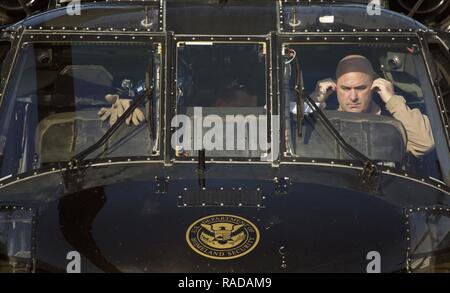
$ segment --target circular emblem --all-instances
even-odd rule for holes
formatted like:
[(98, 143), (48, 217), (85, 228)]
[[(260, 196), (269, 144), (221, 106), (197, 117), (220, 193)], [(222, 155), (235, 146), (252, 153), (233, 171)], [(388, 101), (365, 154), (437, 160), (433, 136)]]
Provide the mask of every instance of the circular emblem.
[(249, 221), (239, 216), (223, 214), (218, 214), (205, 217), (191, 224), (186, 233), (186, 239), (188, 244), (194, 251), (203, 256), (214, 259), (224, 260), (238, 258), (252, 251), (257, 245), (259, 241), (259, 232), (256, 226)]

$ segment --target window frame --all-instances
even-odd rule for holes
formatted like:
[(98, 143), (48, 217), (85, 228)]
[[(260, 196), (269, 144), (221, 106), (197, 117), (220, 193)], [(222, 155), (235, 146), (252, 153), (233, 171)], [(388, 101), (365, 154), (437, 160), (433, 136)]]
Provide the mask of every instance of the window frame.
[[(273, 56), (273, 38), (271, 35), (263, 36), (243, 36), (203, 35), (175, 35), (173, 39), (173, 49), (170, 56), (173, 61), (171, 84), (172, 91), (169, 98), (171, 105), (167, 114), (169, 123), (177, 112), (177, 93), (178, 55), (178, 44), (183, 43), (197, 43), (200, 45), (204, 43), (238, 44), (242, 43), (257, 44), (264, 44), (265, 48), (265, 97), (265, 113), (267, 120), (267, 139), (272, 142), (271, 133), (271, 128), (273, 124), (271, 120), (271, 115), (273, 111), (273, 104), (274, 100), (273, 96), (274, 88), (273, 83), (274, 79), (272, 72), (275, 62)], [(176, 151), (170, 145), (171, 138), (176, 129), (172, 127), (168, 127), (168, 131), (166, 143), (166, 150), (169, 155), (170, 161), (182, 161), (186, 162), (195, 160), (196, 156), (182, 157), (176, 156)], [(271, 161), (263, 161), (258, 157), (249, 158), (245, 157), (230, 157), (224, 156), (222, 157), (206, 158), (207, 161), (224, 162), (230, 163), (237, 162), (267, 163)]]
[[(164, 110), (165, 96), (165, 75), (166, 59), (164, 55), (166, 44), (166, 34), (140, 34), (128, 33), (114, 34), (75, 32), (64, 34), (54, 34), (52, 35), (48, 32), (42, 31), (36, 32), (32, 31), (28, 31), (22, 35), (18, 47), (23, 48), (28, 44), (68, 44), (87, 45), (106, 44), (110, 45), (119, 44), (128, 44), (155, 45), (155, 54), (159, 54), (160, 63), (158, 76), (154, 76), (158, 85), (155, 85), (156, 96), (159, 100), (159, 110), (158, 108), (159, 121), (154, 123), (154, 136), (157, 143), (156, 148), (156, 153), (145, 157), (115, 157), (90, 160), (94, 163), (112, 163), (131, 160), (136, 161), (161, 161), (163, 157), (164, 118), (165, 116)], [(16, 59), (11, 66), (9, 82), (4, 89), (4, 97), (9, 91), (13, 96), (19, 82), (18, 80), (13, 80), (14, 75), (20, 74), (20, 66), (23, 61), (22, 48), (16, 51)], [(5, 123), (9, 123), (6, 118), (1, 120), (2, 133), (0, 133), (3, 136), (5, 132)], [(9, 101), (0, 104), (0, 111), (5, 111), (4, 107), (9, 107)], [(38, 171), (44, 171), (51, 168), (51, 166), (38, 169)], [(4, 146), (7, 145), (6, 136)], [(28, 170), (24, 173), (30, 172), (35, 170)]]
[[(278, 51), (282, 53), (284, 46), (295, 45), (312, 45), (316, 44), (321, 45), (357, 45), (363, 43), (406, 44), (417, 45), (420, 50), (419, 58), (421, 57), (426, 68), (429, 62), (426, 59), (427, 49), (421, 41), (420, 36), (414, 33), (381, 33), (359, 32), (357, 33), (320, 33), (316, 34), (310, 33), (303, 33), (293, 36), (285, 36), (279, 37)], [(296, 156), (290, 153), (288, 147), (290, 135), (286, 134), (281, 137), (281, 144), (280, 149), (282, 154), (281, 161), (286, 163), (299, 162), (312, 164), (317, 163), (329, 165), (338, 165), (353, 166), (358, 164), (354, 161), (322, 159), (315, 159)], [(280, 111), (281, 121), (281, 133), (286, 133), (286, 107), (285, 94), (283, 91), (283, 68), (282, 63), (284, 59), (280, 54), (279, 59), (279, 68), (278, 73), (279, 77), (280, 99), (280, 105), (282, 110)], [(424, 92), (433, 93), (431, 97), (424, 98), (424, 102), (427, 109), (428, 116), (438, 116), (437, 103), (437, 96), (435, 92), (431, 89), (424, 89)], [(441, 153), (438, 157), (439, 164), (443, 176), (448, 185), (449, 182), (446, 177), (445, 170), (450, 170), (448, 166), (450, 166), (443, 157)], [(442, 132), (442, 120), (440, 124), (430, 119), (433, 129), (433, 134)], [(428, 80), (427, 84), (431, 87), (434, 87), (433, 79), (428, 75), (423, 78)]]

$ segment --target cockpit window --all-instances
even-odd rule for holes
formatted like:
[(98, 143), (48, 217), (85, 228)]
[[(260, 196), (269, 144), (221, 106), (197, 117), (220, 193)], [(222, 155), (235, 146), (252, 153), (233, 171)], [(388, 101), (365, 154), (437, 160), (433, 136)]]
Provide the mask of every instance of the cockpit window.
[(266, 54), (265, 43), (245, 43), (239, 44), (182, 42), (177, 44), (177, 103), (178, 107), (188, 106), (211, 107), (263, 107), (266, 102)]
[[(282, 86), (287, 132), (286, 148), (289, 154), (295, 157), (331, 159), (329, 161), (342, 160), (352, 160), (351, 156), (343, 150), (312, 112), (308, 105), (303, 104), (302, 115), (297, 114), (297, 105), (301, 105), (301, 94), (308, 95), (314, 99), (317, 106), (323, 110), (333, 125), (349, 144), (378, 164), (401, 169), (424, 176), (441, 177), (429, 116), (438, 114), (428, 110), (430, 103), (434, 103), (434, 96), (430, 88), (425, 66), (418, 46), (411, 44), (379, 44), (374, 45), (366, 44), (285, 44), (284, 49)], [(297, 93), (295, 89), (298, 82), (304, 90)]]
[[(284, 33), (292, 33), (305, 31), (315, 31), (318, 29), (325, 31), (331, 29), (335, 31), (343, 29), (345, 30), (354, 29), (399, 29), (407, 30), (413, 27), (420, 29), (421, 25), (409, 18), (389, 10), (385, 10), (378, 12), (383, 14), (383, 18), (375, 16), (379, 7), (372, 6), (368, 6), (365, 11), (361, 14), (361, 6), (347, 3), (340, 5), (337, 2), (332, 5), (322, 5), (307, 3), (297, 3), (300, 1), (281, 1), (279, 13), (280, 25), (280, 31)], [(338, 2), (353, 2), (351, 1), (335, 1)]]
[[(2, 174), (20, 173), (39, 168), (47, 164), (70, 160), (74, 155), (94, 144), (126, 110), (152, 77), (156, 86), (152, 108), (147, 103), (140, 105), (127, 122), (113, 135), (105, 146), (91, 155), (88, 159), (155, 155), (157, 151), (157, 138), (151, 135), (149, 129), (150, 118), (157, 123), (159, 92), (160, 58), (154, 45), (133, 43), (95, 44), (55, 43), (50, 44), (28, 43), (22, 50), (2, 106), (1, 118), (2, 122), (1, 137), (6, 143), (0, 151), (3, 155)], [(153, 64), (153, 68), (148, 65)]]
[(77, 14), (76, 7), (76, 1), (72, 1), (75, 5), (67, 7), (62, 7), (47, 14), (43, 14), (38, 17), (31, 17), (24, 20), (25, 27), (53, 29), (64, 27), (65, 29), (72, 28), (80, 29), (99, 28), (109, 30), (121, 30), (125, 28), (136, 30), (143, 30), (149, 32), (156, 32), (162, 30), (162, 20), (159, 13), (159, 1), (142, 1), (136, 2), (131, 5), (119, 5), (104, 3), (100, 6), (86, 4), (82, 6), (81, 12)]
[[(209, 42), (177, 42), (176, 115), (186, 115), (192, 122), (194, 117), (201, 116), (202, 121), (212, 117), (215, 123), (209, 125), (218, 131), (216, 135), (224, 137), (214, 144), (214, 148), (210, 149), (206, 148), (206, 156), (219, 157), (247, 157), (258, 156), (259, 152), (254, 148), (249, 147), (251, 133), (249, 127), (255, 120), (265, 125), (266, 121), (258, 118), (266, 116), (267, 76), (267, 52), (266, 43), (231, 43)], [(231, 121), (230, 115), (240, 115), (236, 119), (244, 118), (246, 125), (241, 126), (246, 130), (242, 134), (242, 148), (237, 148), (240, 144), (237, 137), (226, 137), (227, 127), (237, 127)], [(178, 147), (183, 150), (177, 154), (180, 156), (191, 156), (196, 154), (197, 148)], [(187, 140), (195, 140), (184, 135), (184, 146), (191, 145)], [(212, 128), (206, 127), (204, 122), (203, 134)], [(225, 148), (233, 144), (235, 148)], [(216, 127), (221, 123), (220, 129)], [(226, 117), (230, 118), (227, 123)]]

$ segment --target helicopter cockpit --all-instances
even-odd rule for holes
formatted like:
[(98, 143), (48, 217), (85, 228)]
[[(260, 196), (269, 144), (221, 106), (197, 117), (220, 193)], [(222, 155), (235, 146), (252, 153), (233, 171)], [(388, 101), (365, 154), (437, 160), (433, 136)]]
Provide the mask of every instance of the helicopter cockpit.
[[(195, 5), (188, 1), (169, 1), (164, 6), (155, 0), (141, 3), (93, 3), (85, 6), (80, 16), (67, 16), (64, 8), (31, 17), (12, 27), (0, 44), (0, 58), (3, 62), (2, 75), (4, 79), (0, 121), (2, 175), (20, 174), (69, 161), (72, 157), (96, 143), (113, 125), (100, 119), (101, 108), (114, 111), (114, 104), (104, 97), (114, 94), (131, 104), (139, 94), (139, 88), (151, 88), (153, 98), (138, 105), (146, 120), (120, 127), (103, 147), (90, 154), (89, 159), (119, 160), (136, 158), (167, 163), (197, 160), (206, 137), (213, 147), (206, 147), (206, 157), (215, 161), (257, 161), (277, 144), (280, 150), (279, 156), (264, 163), (275, 166), (286, 163), (326, 161), (330, 164), (351, 164), (355, 163), (305, 101), (305, 97), (314, 91), (317, 81), (327, 78), (335, 79), (337, 63), (344, 57), (351, 54), (364, 56), (371, 62), (376, 75), (392, 83), (396, 94), (404, 98), (409, 109), (416, 109), (429, 120), (436, 145), (420, 156), (407, 153), (408, 135), (403, 124), (386, 113), (384, 102), (374, 92), (373, 100), (381, 109), (382, 114), (338, 112), (339, 104), (336, 94), (331, 95), (322, 111), (333, 127), (349, 145), (380, 166), (442, 180), (448, 177), (448, 148), (445, 141), (438, 139), (446, 136), (441, 107), (431, 77), (431, 64), (425, 44), (419, 33), (424, 27), (416, 22), (388, 11), (380, 18), (358, 15), (366, 8), (356, 5), (297, 4), (293, 1), (230, 1), (225, 5), (213, 5), (207, 1)], [(201, 132), (203, 136), (190, 138), (177, 136), (183, 121), (191, 124), (186, 134)], [(240, 130), (236, 120), (226, 120), (230, 115), (245, 122)], [(229, 125), (234, 135), (231, 139), (225, 138)], [(355, 19), (346, 18), (346, 13), (354, 13)], [(192, 9), (196, 9), (196, 16), (192, 18)]]
[[(432, 94), (428, 79), (423, 77), (423, 69), (425, 65), (420, 56), (420, 49), (414, 43), (386, 43), (378, 42), (374, 44), (369, 42), (364, 44), (353, 44), (349, 43), (339, 44), (322, 43), (314, 44), (291, 44), (287, 45), (299, 61), (304, 84), (304, 94), (309, 94), (313, 92), (318, 81), (328, 78), (334, 79), (336, 75), (336, 67), (341, 59), (349, 55), (365, 56), (373, 65), (377, 76), (392, 82), (396, 95), (402, 96), (406, 101), (406, 106), (410, 109), (417, 109), (424, 115), (424, 119), (428, 119), (427, 103), (425, 97)], [(429, 138), (430, 147), (422, 154), (415, 156), (407, 152), (408, 135), (403, 124), (398, 120), (393, 118), (388, 111), (385, 104), (378, 94), (373, 93), (372, 98), (375, 103), (380, 109), (380, 113), (350, 113), (339, 111), (340, 107), (335, 91), (326, 101), (324, 111), (330, 120), (349, 143), (380, 164), (413, 170), (417, 173), (432, 174), (437, 177), (439, 173), (436, 157), (433, 138)], [(290, 113), (286, 117), (287, 133), (287, 147), (291, 155), (301, 157), (339, 159), (349, 159), (349, 155), (333, 140), (329, 133), (323, 129), (323, 125), (312, 117), (307, 106), (305, 112), (301, 135), (297, 132), (299, 125), (296, 119), (296, 102), (295, 83), (296, 69), (290, 57), (286, 56), (283, 66), (283, 88), (285, 103), (285, 113)]]

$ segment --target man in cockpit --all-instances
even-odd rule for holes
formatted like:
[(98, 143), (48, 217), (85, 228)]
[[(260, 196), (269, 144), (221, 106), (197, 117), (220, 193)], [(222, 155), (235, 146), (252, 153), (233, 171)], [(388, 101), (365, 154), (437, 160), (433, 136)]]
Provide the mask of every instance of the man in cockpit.
[(338, 111), (342, 111), (358, 113), (370, 113), (379, 115), (382, 114), (382, 110), (372, 99), (373, 92), (377, 92), (385, 104), (386, 109), (390, 115), (394, 118), (402, 122), (407, 134), (407, 151), (417, 157), (424, 155), (434, 148), (434, 141), (429, 120), (427, 116), (422, 114), (419, 109), (412, 109), (407, 106), (405, 99), (401, 96), (395, 94), (393, 84), (387, 80), (381, 78), (377, 78), (370, 61), (365, 57), (360, 55), (349, 55), (342, 59), (337, 66), (336, 75), (336, 81), (328, 79), (318, 81), (315, 90), (310, 96), (319, 103), (321, 108), (325, 108), (327, 98), (336, 91), (339, 104)]

